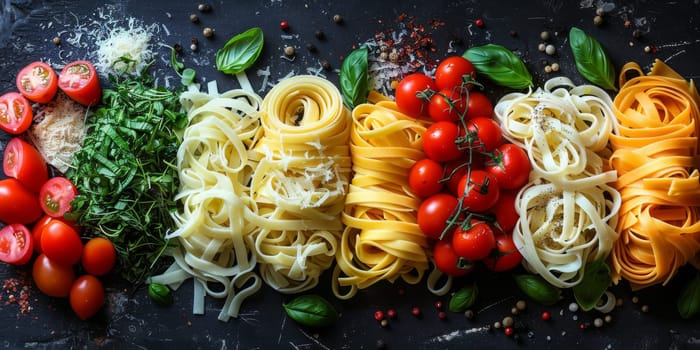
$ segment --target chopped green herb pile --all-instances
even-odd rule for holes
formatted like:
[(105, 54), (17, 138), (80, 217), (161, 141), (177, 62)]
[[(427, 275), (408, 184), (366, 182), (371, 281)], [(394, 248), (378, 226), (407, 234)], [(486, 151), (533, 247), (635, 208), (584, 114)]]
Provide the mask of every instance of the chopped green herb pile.
[(151, 272), (162, 268), (167, 263), (159, 259), (168, 245), (165, 235), (173, 229), (174, 224), (170, 213), (176, 209), (174, 197), (178, 187), (176, 156), (180, 141), (179, 132), (186, 126), (187, 118), (179, 103), (177, 92), (153, 86), (153, 80), (145, 72), (141, 76), (120, 81), (110, 76), (112, 87), (103, 90), (102, 104), (87, 122), (87, 133), (82, 148), (74, 157), (73, 163), (66, 175), (77, 187), (79, 194), (72, 203), (72, 214), (79, 224), (92, 233), (106, 237), (114, 243), (120, 258), (118, 272), (131, 283), (141, 283)]

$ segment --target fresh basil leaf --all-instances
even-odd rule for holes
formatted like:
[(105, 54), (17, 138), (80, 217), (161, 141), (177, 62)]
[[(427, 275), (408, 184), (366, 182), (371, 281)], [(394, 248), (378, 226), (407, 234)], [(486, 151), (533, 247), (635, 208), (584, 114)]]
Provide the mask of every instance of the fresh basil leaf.
[(572, 51), (577, 69), (582, 76), (594, 84), (606, 89), (616, 91), (615, 82), (615, 69), (610, 59), (605, 50), (597, 40), (580, 29), (576, 27), (572, 27), (569, 32), (569, 41)]
[(680, 315), (683, 319), (688, 319), (700, 313), (700, 273), (698, 273), (693, 280), (690, 281), (682, 290), (677, 303), (677, 308)]
[(241, 72), (250, 67), (257, 59), (261, 53), (264, 41), (263, 30), (257, 27), (253, 27), (244, 32), (232, 37), (216, 54), (216, 66), (219, 71), (228, 74), (236, 74)]
[(586, 264), (584, 271), (584, 275), (580, 283), (572, 288), (575, 299), (584, 311), (590, 311), (595, 307), (607, 288), (611, 284), (610, 268), (604, 260), (600, 260)]
[(464, 312), (474, 304), (478, 295), (478, 288), (476, 283), (471, 283), (473, 284), (463, 287), (452, 295), (450, 299), (448, 307), (450, 311), (455, 312)]
[(331, 303), (319, 295), (311, 294), (296, 297), (288, 303), (282, 304), (288, 316), (297, 322), (305, 326), (320, 328), (330, 326), (337, 320), (338, 316), (337, 312)]
[(519, 274), (514, 276), (516, 284), (530, 298), (544, 305), (552, 305), (558, 302), (561, 298), (561, 290), (558, 288), (552, 285), (539, 275), (525, 274)]
[(467, 59), (476, 67), (477, 71), (499, 85), (515, 89), (523, 89), (533, 85), (532, 76), (522, 60), (510, 50), (500, 45), (494, 44), (488, 44), (486, 45), (473, 47), (467, 50), (462, 56)]
[(361, 47), (351, 52), (343, 61), (339, 76), (339, 82), (344, 103), (350, 110), (356, 106), (367, 101), (369, 90), (368, 61), (368, 51), (366, 47)]

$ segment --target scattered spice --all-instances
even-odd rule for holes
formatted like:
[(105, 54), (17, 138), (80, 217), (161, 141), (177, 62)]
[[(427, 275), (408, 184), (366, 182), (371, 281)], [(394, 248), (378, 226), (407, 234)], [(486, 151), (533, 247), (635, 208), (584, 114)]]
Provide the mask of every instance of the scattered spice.
[(444, 311), (439, 311), (437, 315), (439, 319), (444, 320), (447, 318), (447, 313)]
[(550, 32), (546, 31), (542, 31), (540, 34), (540, 36), (541, 40), (546, 41), (548, 41), (550, 38)]
[(413, 307), (411, 311), (411, 314), (417, 317), (421, 316), (421, 311), (419, 307)]
[(484, 23), (483, 19), (480, 18), (475, 21), (476, 26), (482, 28), (484, 27)]
[(384, 312), (382, 310), (378, 310), (374, 312), (374, 316), (375, 320), (380, 321), (384, 320)]
[(514, 330), (513, 327), (509, 327), (507, 326), (504, 330), (504, 334), (508, 336), (510, 336), (514, 334)]
[(198, 10), (201, 12), (206, 13), (211, 11), (212, 9), (211, 5), (207, 3), (200, 3), (198, 6)]
[(593, 20), (594, 25), (599, 26), (603, 24), (603, 17), (600, 15), (596, 15)]
[(317, 51), (317, 49), (315, 45), (311, 43), (308, 43), (306, 46), (307, 50), (312, 53)]
[(551, 319), (551, 314), (547, 311), (543, 311), (541, 315), (541, 319), (545, 321), (547, 321)]
[(527, 305), (526, 301), (524, 300), (518, 300), (515, 305), (518, 310), (522, 311), (526, 309)]
[(387, 319), (382, 319), (380, 323), (381, 327), (385, 328), (389, 326), (389, 323)]
[(337, 14), (336, 13), (333, 17), (333, 21), (337, 24), (339, 24), (343, 22), (343, 17), (341, 15)]
[(213, 29), (209, 27), (205, 27), (203, 30), (203, 35), (208, 38), (209, 38), (213, 37), (214, 33), (214, 31)]
[(295, 50), (293, 46), (286, 46), (284, 49), (284, 54), (288, 57), (293, 57), (295, 54)]
[(323, 31), (319, 30), (318, 29), (315, 33), (315, 37), (319, 40), (324, 40), (325, 38), (325, 33)]
[(395, 319), (397, 316), (397, 314), (395, 310), (393, 309), (388, 309), (387, 312), (387, 317), (389, 317), (391, 319)]
[(34, 309), (30, 304), (30, 287), (31, 283), (28, 278), (26, 273), (21, 272), (19, 276), (5, 279), (2, 286), (2, 294), (0, 294), (0, 300), (4, 306), (15, 304), (19, 306), (18, 317), (26, 315)]
[(324, 60), (321, 63), (322, 68), (327, 71), (331, 69), (332, 68), (329, 62), (330, 61)]
[(53, 44), (57, 45), (57, 46), (61, 44), (61, 39), (58, 37), (54, 37), (52, 41), (53, 43)]
[(544, 52), (548, 55), (554, 55), (556, 52), (556, 48), (554, 45), (550, 44), (549, 44), (545, 46), (545, 48)]
[(189, 18), (192, 23), (199, 23), (199, 17), (195, 14), (190, 14)]
[(287, 31), (289, 28), (289, 23), (286, 21), (284, 20), (280, 22), (280, 29), (284, 31)]
[(440, 300), (436, 301), (434, 305), (435, 305), (435, 308), (439, 310), (443, 308), (443, 304), (442, 301), (438, 301)]

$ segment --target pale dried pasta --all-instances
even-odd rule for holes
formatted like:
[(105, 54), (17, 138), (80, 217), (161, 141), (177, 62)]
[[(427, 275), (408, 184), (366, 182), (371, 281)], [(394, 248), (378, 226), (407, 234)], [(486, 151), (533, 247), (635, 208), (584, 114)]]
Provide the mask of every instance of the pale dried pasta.
[(295, 293), (310, 289), (317, 285), (320, 275), (332, 265), (343, 227), (340, 219), (351, 174), (351, 162), (348, 143), (350, 134), (350, 113), (343, 105), (340, 93), (332, 83), (320, 77), (304, 75), (283, 79), (271, 89), (263, 100), (261, 118), (263, 136), (251, 151), (250, 156), (258, 165), (251, 180), (251, 197), (255, 201), (259, 215), (251, 222), (258, 227), (249, 238), (256, 251), (261, 276), (268, 285), (283, 293)]
[(575, 86), (569, 79), (561, 77), (547, 81), (544, 87), (527, 93), (512, 93), (505, 96), (495, 106), (495, 114), (507, 139), (527, 150), (533, 170), (529, 182), (516, 196), (516, 208), (520, 216), (518, 223), (513, 232), (513, 240), (524, 258), (524, 266), (531, 271), (538, 274), (557, 287), (572, 287), (583, 279), (585, 263), (607, 258), (617, 237), (614, 228), (617, 222), (617, 215), (621, 202), (620, 194), (607, 183), (617, 180), (616, 172), (605, 169), (604, 157), (610, 132), (615, 129), (612, 101), (605, 91), (592, 85)]
[(375, 104), (370, 103), (358, 105), (352, 112), (353, 120), (351, 139), (350, 143), (354, 174), (345, 203), (343, 222), (346, 226), (341, 239), (340, 249), (336, 253), (337, 266), (334, 270), (332, 287), (335, 295), (341, 299), (348, 299), (354, 296), (358, 290), (368, 287), (381, 280), (394, 281), (399, 278), (411, 284), (416, 284), (421, 280), (429, 265), (429, 242), (416, 223), (417, 209), (420, 205), (420, 198), (413, 194), (408, 185), (408, 172), (416, 161), (425, 157), (422, 148), (422, 136), (426, 129), (426, 122), (409, 117), (400, 112), (394, 102), (382, 101)]
[(182, 143), (178, 150), (177, 163), (179, 171), (180, 189), (175, 199), (181, 202), (181, 209), (173, 215), (177, 229), (166, 237), (178, 240), (178, 246), (170, 252), (176, 261), (164, 274), (152, 277), (152, 281), (171, 285), (175, 289), (186, 279), (194, 277), (194, 314), (204, 313), (204, 299), (206, 295), (227, 299), (218, 317), (223, 321), (237, 316), (243, 299), (261, 289), (262, 282), (254, 270), (257, 257), (247, 244), (246, 237), (252, 234), (255, 227), (251, 223), (257, 211), (247, 186), (256, 165), (248, 159), (248, 149), (260, 136), (259, 108), (262, 102), (259, 96), (243, 90), (232, 90), (219, 95), (211, 84), (209, 94), (193, 91), (184, 92), (181, 96), (181, 102), (188, 114), (189, 124), (184, 132)]

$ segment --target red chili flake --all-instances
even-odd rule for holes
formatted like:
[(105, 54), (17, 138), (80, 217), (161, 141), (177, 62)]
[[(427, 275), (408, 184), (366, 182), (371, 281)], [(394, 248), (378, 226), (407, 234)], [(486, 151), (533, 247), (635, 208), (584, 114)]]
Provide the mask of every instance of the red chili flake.
[(289, 28), (289, 24), (288, 22), (283, 20), (283, 21), (280, 22), (280, 28), (284, 31), (288, 30)]
[(483, 19), (480, 18), (475, 21), (475, 23), (479, 28), (484, 27), (484, 23)]
[(541, 318), (542, 320), (546, 321), (551, 319), (551, 314), (549, 312), (545, 311), (543, 313), (542, 311)]
[(380, 310), (378, 310), (374, 312), (374, 316), (375, 320), (380, 321), (382, 321), (384, 318), (384, 312)]
[(504, 331), (505, 335), (512, 336), (514, 332), (514, 328), (512, 327), (505, 327)]

